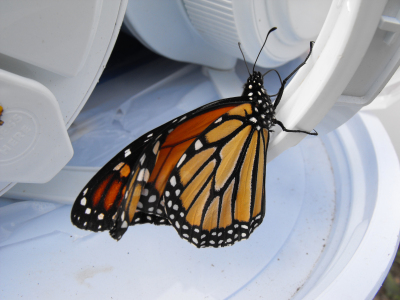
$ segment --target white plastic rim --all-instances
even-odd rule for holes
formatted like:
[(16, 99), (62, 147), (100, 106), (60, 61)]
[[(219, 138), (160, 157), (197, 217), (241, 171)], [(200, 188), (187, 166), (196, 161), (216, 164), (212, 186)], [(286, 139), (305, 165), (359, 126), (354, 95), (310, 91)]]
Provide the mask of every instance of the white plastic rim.
[[(334, 105), (352, 78), (359, 66), (377, 29), (386, 1), (362, 0), (355, 0), (351, 1), (333, 1), (326, 20), (314, 47), (313, 53), (305, 66), (301, 68), (286, 89), (280, 105), (277, 110), (277, 118), (284, 123), (287, 128), (299, 128), (310, 131), (317, 126)], [(296, 144), (304, 137), (299, 135), (289, 135), (285, 132), (280, 131), (270, 145), (269, 160), (273, 159), (286, 149)]]
[[(346, 163), (352, 170), (349, 180), (353, 189), (347, 192), (341, 187), (337, 192), (340, 198), (350, 191), (351, 199), (350, 206), (342, 205), (337, 207), (337, 216), (342, 219), (347, 217), (348, 221), (345, 228), (340, 228), (339, 222), (344, 220), (337, 220), (330, 238), (330, 243), (336, 244), (336, 250), (332, 246), (321, 259), (307, 286), (293, 299), (373, 299), (385, 279), (396, 256), (399, 243), (400, 222), (398, 216), (400, 209), (400, 173), (398, 159), (393, 147), (388, 147), (391, 143), (389, 138), (379, 120), (374, 116), (367, 113), (360, 113), (351, 120), (348, 125), (359, 129), (352, 132), (346, 124), (335, 132), (324, 137), (324, 141), (330, 154), (336, 151), (336, 155), (331, 156), (335, 171), (335, 177), (340, 176)], [(337, 143), (341, 140), (346, 140), (346, 143), (340, 143), (345, 147), (341, 150), (347, 157), (347, 163), (340, 158)], [(326, 259), (331, 255), (335, 256), (330, 262)], [(362, 132), (368, 133), (368, 140)], [(368, 153), (373, 149), (374, 155)], [(364, 178), (359, 178), (362, 173)], [(367, 145), (373, 145), (372, 149)], [(369, 148), (368, 152), (363, 150)]]

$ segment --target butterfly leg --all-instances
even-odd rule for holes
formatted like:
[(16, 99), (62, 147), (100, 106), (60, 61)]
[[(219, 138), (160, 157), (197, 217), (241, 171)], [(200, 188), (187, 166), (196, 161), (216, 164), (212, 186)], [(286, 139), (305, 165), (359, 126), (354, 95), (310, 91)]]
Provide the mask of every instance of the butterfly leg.
[(305, 65), (310, 56), (311, 55), (314, 44), (314, 42), (310, 42), (310, 49), (309, 53), (303, 63), (302, 63), (291, 73), (284, 79), (282, 83), (276, 99), (274, 103), (274, 108), (275, 110), (280, 101), (283, 94), (284, 89), (287, 82), (299, 69)]
[(278, 125), (282, 128), (283, 131), (288, 132), (293, 132), (304, 133), (309, 135), (313, 135), (315, 136), (319, 134), (314, 130), (314, 132), (310, 132), (299, 130), (291, 130), (286, 128), (281, 121), (277, 120), (275, 120), (274, 123)]

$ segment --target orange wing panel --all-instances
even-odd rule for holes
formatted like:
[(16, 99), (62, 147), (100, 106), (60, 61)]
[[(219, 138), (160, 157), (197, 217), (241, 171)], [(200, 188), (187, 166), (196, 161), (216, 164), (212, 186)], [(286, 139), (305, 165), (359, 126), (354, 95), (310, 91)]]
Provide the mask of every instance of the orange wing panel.
[(101, 183), (96, 190), (93, 195), (92, 199), (93, 203), (93, 207), (96, 207), (101, 199), (104, 192), (108, 184), (112, 177), (112, 174), (111, 174), (106, 177), (106, 179), (102, 182)]
[(226, 112), (236, 107), (237, 105), (220, 108), (210, 111), (183, 122), (183, 123), (179, 125), (170, 133), (161, 147), (160, 153), (155, 166), (148, 182), (154, 182), (156, 188), (160, 195), (163, 195), (166, 183), (173, 169), (187, 149), (194, 141), (196, 137), (200, 134), (213, 122)]
[(181, 143), (186, 140), (196, 137), (202, 132), (214, 121), (223, 114), (237, 106), (228, 106), (211, 111), (200, 115), (182, 123), (182, 124), (176, 127), (168, 136), (166, 140), (163, 145), (164, 147), (172, 146)]
[[(170, 152), (158, 174), (155, 186), (159, 192), (161, 196), (163, 192), (164, 191), (166, 183), (173, 169), (178, 162), (179, 160), (186, 150), (194, 140), (194, 138), (193, 138), (175, 146), (168, 149), (172, 149)], [(156, 165), (157, 167), (158, 162), (158, 160)]]

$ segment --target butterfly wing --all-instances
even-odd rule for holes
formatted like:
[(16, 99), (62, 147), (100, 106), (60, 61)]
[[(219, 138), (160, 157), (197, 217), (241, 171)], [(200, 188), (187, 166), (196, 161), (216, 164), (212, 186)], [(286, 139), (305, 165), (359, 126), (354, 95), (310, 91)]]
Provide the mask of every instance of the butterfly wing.
[(71, 222), (79, 228), (97, 232), (111, 229), (113, 225), (112, 217), (116, 212), (122, 200), (131, 171), (144, 147), (137, 142), (135, 150), (132, 154), (129, 149), (133, 149), (133, 147), (128, 147), (124, 149), (119, 153), (98, 172), (81, 191), (74, 204), (71, 213)]
[(165, 214), (164, 203), (159, 196), (164, 193), (165, 185), (172, 170), (192, 141), (214, 121), (227, 111), (241, 104), (242, 98), (238, 97), (216, 101), (201, 107), (177, 118), (145, 134), (126, 147), (101, 169), (84, 188), (77, 198), (71, 212), (71, 219), (73, 224), (80, 228), (95, 231), (109, 230), (112, 237), (119, 240), (126, 231), (129, 225), (152, 223), (159, 225), (168, 223)]
[[(103, 231), (112, 229), (115, 223), (112, 218), (116, 213), (124, 198), (127, 186), (132, 176), (132, 172), (140, 161), (141, 156), (151, 142), (151, 138), (148, 133), (136, 140), (121, 151), (104, 166), (99, 171), (82, 190), (75, 201), (71, 213), (71, 220), (73, 224), (79, 228), (94, 231)], [(154, 130), (156, 133), (164, 131), (162, 126)]]
[(228, 111), (207, 127), (190, 145), (181, 157), (172, 171), (166, 185), (164, 195), (166, 204), (165, 209), (169, 219), (182, 238), (186, 239), (198, 247), (215, 247), (232, 245), (236, 241), (247, 239), (252, 232), (262, 221), (265, 214), (265, 180), (266, 152), (269, 140), (268, 131), (257, 125), (251, 117), (253, 109), (251, 103), (245, 103)]

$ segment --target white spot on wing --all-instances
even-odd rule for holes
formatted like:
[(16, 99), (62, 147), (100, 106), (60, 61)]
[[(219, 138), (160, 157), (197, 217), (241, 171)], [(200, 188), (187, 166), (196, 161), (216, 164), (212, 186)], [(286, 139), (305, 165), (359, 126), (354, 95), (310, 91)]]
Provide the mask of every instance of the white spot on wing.
[(86, 197), (82, 198), (80, 204), (83, 206), (85, 206), (87, 202), (86, 198), (84, 198)]
[(130, 149), (125, 150), (125, 154), (124, 152), (125, 156), (125, 157), (129, 156), (131, 153)]
[(91, 213), (91, 209), (89, 208), (87, 208), (85, 212), (85, 214), (90, 214)]
[(178, 163), (177, 166), (178, 167), (182, 164), (186, 157), (186, 154), (183, 154)]
[(124, 221), (121, 226), (121, 228), (127, 228), (128, 226), (128, 225), (127, 221)]
[(151, 195), (148, 201), (150, 203), (151, 203), (155, 202), (157, 198), (156, 195), (152, 195), (152, 197)]
[(119, 171), (125, 164), (126, 163), (121, 162), (115, 166), (113, 170), (115, 171)]
[(180, 225), (178, 221), (177, 222), (176, 220), (175, 225), (179, 230), (180, 226)]
[(195, 143), (195, 150), (196, 150), (200, 149), (203, 145), (200, 140), (197, 140)]
[(178, 206), (176, 203), (173, 207), (173, 209), (177, 211), (179, 207)]
[(214, 122), (217, 123), (218, 123), (222, 121), (222, 117), (221, 117)]
[(87, 195), (86, 194), (88, 190), (88, 188), (87, 188), (83, 191), (83, 195)]
[(144, 176), (144, 170), (146, 169), (141, 169), (139, 172), (137, 179), (137, 181), (142, 181)]
[(101, 220), (105, 219), (104, 218), (104, 214), (102, 213), (98, 215), (98, 219)]
[(157, 154), (159, 149), (160, 143), (158, 140), (157, 142), (154, 146), (153, 149), (153, 153), (156, 155)]
[(142, 181), (147, 182), (149, 178), (150, 174), (148, 170), (149, 169), (141, 169), (139, 172), (137, 179), (137, 181)]
[(144, 153), (143, 155), (140, 159), (141, 166), (142, 164), (143, 166), (143, 164), (145, 160), (146, 156)]
[(171, 185), (174, 186), (176, 185), (176, 180), (175, 176), (172, 176), (170, 180)]

